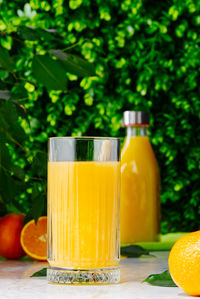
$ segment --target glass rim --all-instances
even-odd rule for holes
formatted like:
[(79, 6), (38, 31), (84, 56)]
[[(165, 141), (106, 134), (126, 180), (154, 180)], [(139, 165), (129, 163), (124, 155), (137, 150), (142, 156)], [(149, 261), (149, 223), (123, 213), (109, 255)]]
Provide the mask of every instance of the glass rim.
[(75, 137), (71, 136), (65, 136), (61, 137), (59, 136), (57, 137), (49, 137), (48, 140), (59, 139), (70, 139), (74, 140), (72, 139), (77, 140), (101, 140), (99, 141), (104, 140), (119, 140), (120, 142), (120, 138), (116, 137), (102, 137), (86, 136)]

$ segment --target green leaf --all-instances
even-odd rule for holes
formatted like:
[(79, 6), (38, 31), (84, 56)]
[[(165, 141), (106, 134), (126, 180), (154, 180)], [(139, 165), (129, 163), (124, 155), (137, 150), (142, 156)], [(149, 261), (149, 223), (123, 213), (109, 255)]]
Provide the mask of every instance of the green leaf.
[(4, 201), (8, 203), (13, 201), (15, 196), (23, 192), (22, 187), (26, 187), (25, 186), (24, 184), (19, 186), (17, 183), (17, 181), (10, 175), (8, 171), (3, 168), (0, 168), (0, 193)]
[(10, 169), (11, 162), (11, 158), (9, 154), (8, 148), (7, 147), (4, 143), (0, 143), (0, 167), (3, 167), (7, 169)]
[(30, 256), (26, 255), (21, 258), (19, 259), (26, 262), (27, 261), (33, 261), (33, 260)]
[[(0, 192), (0, 217), (1, 217), (8, 213), (7, 210), (7, 204), (3, 198)], [(0, 177), (1, 175), (1, 168), (0, 170)]]
[(26, 111), (26, 110), (22, 103), (26, 100), (28, 99), (27, 91), (22, 84), (19, 83), (14, 85), (11, 91), (11, 95), (10, 99), (14, 104), (15, 102), (16, 106), (17, 114), (23, 118), (27, 118), (26, 119), (28, 122), (28, 117)]
[(121, 255), (128, 257), (139, 257), (143, 255), (148, 255), (148, 256), (150, 255), (149, 251), (145, 249), (138, 245), (128, 245), (130, 246), (121, 247)]
[(55, 90), (66, 90), (67, 82), (67, 80), (66, 71), (58, 60), (54, 60), (47, 55), (35, 55), (33, 59), (32, 66), (32, 72), (36, 79), (48, 89)]
[(24, 225), (29, 222), (29, 221), (33, 219), (33, 217), (32, 208), (26, 215), (24, 219), (23, 225)]
[(39, 190), (38, 187), (37, 183), (34, 183), (33, 187), (32, 188), (32, 197), (31, 195), (32, 202), (32, 206), (30, 210), (26, 215), (24, 221), (24, 225), (28, 222), (33, 219), (35, 220), (35, 223), (37, 223), (38, 218), (46, 214), (45, 207), (46, 200), (45, 202), (46, 197), (44, 196), (46, 196), (44, 192)]
[(5, 258), (1, 256), (0, 257), (0, 261), (6, 261), (6, 258)]
[(9, 70), (13, 68), (14, 64), (14, 62), (10, 56), (8, 51), (5, 49), (1, 47), (0, 48), (0, 67), (5, 68), (3, 69)]
[(159, 274), (152, 274), (147, 277), (143, 282), (146, 282), (154, 286), (167, 287), (177, 287), (177, 286), (172, 279), (170, 274), (168, 270), (165, 271)]
[(46, 41), (51, 41), (55, 39), (55, 37), (53, 34), (53, 33), (57, 33), (57, 30), (53, 29), (49, 29), (47, 30), (39, 28), (31, 27), (21, 26), (18, 28), (18, 32), (17, 32), (20, 37), (25, 40), (37, 41), (41, 39), (45, 40)]
[[(12, 203), (11, 208), (12, 205), (16, 207), (17, 203), (14, 203), (15, 196), (25, 191), (26, 186), (24, 183), (24, 170), (16, 166), (11, 162), (11, 159), (7, 146), (3, 143), (1, 141), (0, 146), (0, 194), (2, 198), (5, 203)], [(7, 210), (9, 210), (9, 206), (8, 205)], [(22, 206), (21, 211), (23, 211), (23, 207)]]
[(11, 162), (11, 157), (8, 150), (7, 145), (6, 147), (5, 143), (0, 143), (0, 167), (1, 167), (9, 173), (10, 176), (11, 172), (14, 176), (20, 180), (24, 181), (25, 174), (23, 169), (15, 165)]
[(0, 101), (0, 130), (2, 135), (4, 134), (6, 135), (6, 139), (10, 139), (8, 140), (14, 142), (20, 146), (26, 139), (26, 135), (24, 131), (20, 125), (18, 121), (18, 116), (16, 104), (10, 101)]
[(9, 142), (10, 141), (8, 137), (1, 129), (0, 127), (0, 144)]
[(35, 41), (41, 38), (40, 37), (40, 36), (37, 31), (30, 27), (21, 26), (19, 27), (17, 32), (20, 37), (26, 40)]
[(18, 101), (21, 100), (27, 97), (27, 96), (24, 91), (25, 91), (22, 86), (21, 91), (22, 92), (16, 91), (16, 87), (15, 90), (15, 92), (11, 92), (8, 90), (0, 90), (0, 99), (7, 100), (9, 100), (16, 105), (16, 111), (18, 115), (22, 117), (27, 119), (27, 115), (25, 111), (25, 107)]
[(24, 181), (25, 176), (25, 172), (24, 171), (21, 167), (17, 166), (16, 166), (12, 164), (12, 167), (10, 167), (11, 172), (13, 172), (13, 175), (17, 178), (23, 181)]
[(47, 173), (47, 154), (44, 152), (37, 152), (32, 162), (31, 169), (32, 175), (35, 175), (41, 177), (46, 177)]
[(32, 195), (32, 214), (33, 218), (37, 224), (37, 222), (38, 218), (43, 215), (44, 207), (44, 193), (40, 193), (36, 196)]
[[(40, 36), (40, 38), (44, 40), (49, 42), (50, 41), (56, 40), (56, 36), (53, 35), (57, 34), (58, 36), (58, 31), (55, 29), (44, 29), (46, 30), (39, 28), (38, 27), (37, 31)], [(59, 35), (59, 39), (61, 38)]]
[(187, 234), (187, 232), (183, 233), (184, 232), (179, 232), (175, 233), (169, 233), (164, 235), (160, 235), (159, 237), (159, 241), (155, 242), (141, 242), (136, 244), (150, 251), (167, 251), (171, 250), (172, 247), (177, 240), (186, 234)]
[(73, 54), (66, 53), (61, 50), (57, 49), (53, 49), (49, 50), (50, 53), (61, 61), (67, 73), (68, 72), (74, 74), (78, 76), (95, 76), (95, 70), (94, 65), (84, 60), (76, 55), (71, 55)]
[(16, 100), (18, 100), (23, 101), (21, 100), (26, 99), (28, 98), (27, 91), (24, 87), (24, 84), (20, 83), (16, 83), (18, 84), (15, 84), (11, 90), (11, 99)]
[(18, 204), (20, 203), (16, 201), (18, 200), (14, 200), (13, 202), (9, 202), (7, 205), (7, 213), (14, 213), (25, 214), (26, 212), (23, 206), (23, 204)]
[(31, 275), (30, 277), (40, 277), (47, 276), (47, 268), (44, 268), (40, 270)]
[(26, 119), (29, 124), (29, 121), (28, 116), (26, 112), (26, 108), (21, 104), (18, 104), (16, 101), (16, 109), (19, 116), (21, 116), (21, 117)]

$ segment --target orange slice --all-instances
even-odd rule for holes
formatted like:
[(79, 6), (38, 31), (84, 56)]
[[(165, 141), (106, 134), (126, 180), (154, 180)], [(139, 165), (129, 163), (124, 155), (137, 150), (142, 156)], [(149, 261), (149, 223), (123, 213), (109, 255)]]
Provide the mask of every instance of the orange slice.
[(21, 232), (21, 237), (20, 239), (21, 245), (26, 254), (30, 256), (32, 258), (37, 260), (46, 261), (47, 259), (47, 216), (43, 216), (38, 219), (38, 220), (36, 225), (34, 220), (29, 221), (23, 228)]

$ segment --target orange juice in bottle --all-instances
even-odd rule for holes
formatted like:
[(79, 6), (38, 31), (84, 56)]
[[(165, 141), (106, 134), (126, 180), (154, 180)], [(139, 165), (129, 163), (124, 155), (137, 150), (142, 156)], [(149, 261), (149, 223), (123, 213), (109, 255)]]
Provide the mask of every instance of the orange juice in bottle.
[(137, 111), (126, 111), (124, 114), (124, 125), (127, 129), (127, 135), (125, 139), (121, 154), (121, 186), (120, 219), (121, 244), (128, 244), (138, 242), (148, 242), (157, 240), (160, 228), (160, 180), (158, 164), (148, 137), (149, 116), (147, 112)]

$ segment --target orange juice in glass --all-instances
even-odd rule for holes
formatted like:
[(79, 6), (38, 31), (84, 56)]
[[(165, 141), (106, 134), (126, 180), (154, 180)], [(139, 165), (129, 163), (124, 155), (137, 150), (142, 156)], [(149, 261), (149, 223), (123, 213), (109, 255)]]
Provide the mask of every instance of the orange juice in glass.
[(49, 140), (48, 184), (48, 259), (50, 266), (48, 270), (48, 280), (50, 283), (71, 284), (107, 284), (119, 282), (119, 201), (120, 173), (119, 150), (119, 139), (115, 138), (95, 138), (89, 137), (75, 138), (71, 137), (55, 138)]

